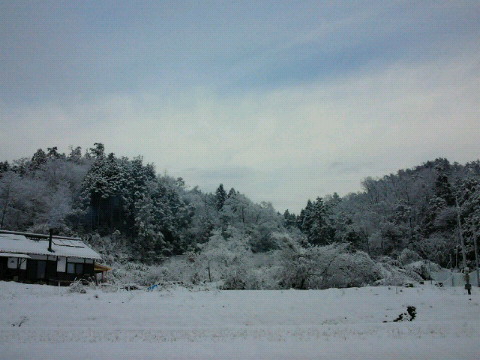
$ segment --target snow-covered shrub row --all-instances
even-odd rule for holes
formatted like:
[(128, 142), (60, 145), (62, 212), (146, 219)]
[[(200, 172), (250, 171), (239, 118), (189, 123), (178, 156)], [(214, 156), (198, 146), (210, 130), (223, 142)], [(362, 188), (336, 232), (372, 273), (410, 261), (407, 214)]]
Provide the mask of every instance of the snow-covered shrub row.
[(281, 264), (279, 274), (279, 285), (283, 288), (312, 289), (319, 289), (333, 287), (347, 287), (368, 285), (381, 278), (381, 273), (378, 267), (367, 254), (359, 251), (350, 253), (348, 244), (339, 244), (324, 246), (303, 247), (294, 240), (290, 238), (285, 238), (285, 246), (277, 255)]
[(323, 282), (323, 287), (359, 287), (368, 285), (373, 283), (381, 277), (381, 272), (379, 268), (371, 258), (366, 253), (359, 251), (352, 253), (341, 253), (335, 258), (329, 266)]
[(151, 270), (150, 266), (138, 263), (128, 262), (124, 263), (114, 263), (112, 266), (113, 270), (109, 274), (109, 281), (115, 284), (121, 285), (134, 284), (143, 286), (148, 285), (148, 279), (150, 276)]
[(405, 265), (421, 260), (421, 258), (419, 254), (407, 248), (404, 248), (398, 257), (398, 262), (399, 260), (400, 264)]
[(230, 227), (223, 231), (215, 231), (208, 241), (200, 247), (200, 251), (169, 258), (160, 265), (148, 265), (137, 263), (117, 263), (111, 280), (118, 285), (129, 286), (134, 284), (142, 288), (159, 284), (161, 288), (174, 284), (191, 287), (208, 284), (227, 290), (240, 289), (316, 289), (354, 287), (370, 285), (400, 285), (430, 279), (430, 271), (438, 271), (438, 265), (419, 261), (408, 263), (410, 259), (416, 259), (415, 253), (403, 252), (400, 257), (402, 261), (383, 256), (375, 261), (365, 252), (353, 250), (348, 243), (319, 246), (308, 246), (302, 240), (285, 233), (277, 233), (272, 236), (278, 250), (259, 254), (253, 253), (249, 244), (250, 236), (236, 228)]
[(399, 265), (397, 260), (393, 260), (387, 257), (383, 257), (379, 260), (378, 264), (381, 274), (381, 278), (374, 283), (376, 285), (383, 285), (400, 286), (408, 283), (419, 282), (425, 280), (419, 274), (412, 270), (403, 268)]
[(437, 264), (431, 262), (427, 260), (422, 260), (414, 262), (413, 262), (404, 266), (408, 273), (413, 273), (417, 274), (424, 280), (431, 280), (432, 278), (432, 273), (435, 272), (441, 271), (441, 267)]

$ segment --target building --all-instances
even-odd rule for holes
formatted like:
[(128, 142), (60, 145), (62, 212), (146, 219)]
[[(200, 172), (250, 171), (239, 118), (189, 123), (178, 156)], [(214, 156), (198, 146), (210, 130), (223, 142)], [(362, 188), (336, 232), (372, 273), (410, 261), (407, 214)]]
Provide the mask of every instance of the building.
[(102, 257), (78, 238), (47, 235), (0, 230), (0, 280), (11, 280), (30, 283), (39, 282), (51, 284), (67, 284), (77, 279), (85, 279), (97, 281), (104, 278), (105, 272), (111, 269), (98, 263)]

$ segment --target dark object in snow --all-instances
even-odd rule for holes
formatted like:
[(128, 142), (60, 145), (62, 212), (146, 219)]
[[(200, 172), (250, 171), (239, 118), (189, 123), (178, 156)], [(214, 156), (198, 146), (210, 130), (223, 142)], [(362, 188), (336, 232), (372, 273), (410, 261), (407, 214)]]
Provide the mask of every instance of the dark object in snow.
[[(393, 320), (393, 322), (410, 321), (414, 320), (416, 316), (416, 307), (412, 306), (407, 306), (407, 311), (403, 313), (400, 314), (397, 318)], [(385, 323), (389, 321), (383, 321)]]
[(416, 307), (412, 306), (408, 306), (407, 308), (407, 312), (410, 316), (410, 319), (408, 320), (413, 321), (411, 320), (415, 319), (416, 315)]
[(139, 290), (142, 288), (139, 285), (135, 284), (127, 284), (122, 287), (123, 290), (131, 291), (135, 290)]
[(24, 323), (29, 319), (25, 316), (22, 316), (19, 322), (15, 323), (12, 324), (13, 328), (14, 327), (16, 326), (21, 327), (23, 323)]
[(472, 285), (470, 283), (466, 283), (465, 286), (466, 291), (467, 289), (468, 295), (471, 295), (471, 291)]
[(443, 282), (439, 282), (435, 284), (437, 287), (443, 287)]
[(412, 283), (406, 283), (404, 286), (408, 288), (413, 288), (414, 286), (414, 284)]

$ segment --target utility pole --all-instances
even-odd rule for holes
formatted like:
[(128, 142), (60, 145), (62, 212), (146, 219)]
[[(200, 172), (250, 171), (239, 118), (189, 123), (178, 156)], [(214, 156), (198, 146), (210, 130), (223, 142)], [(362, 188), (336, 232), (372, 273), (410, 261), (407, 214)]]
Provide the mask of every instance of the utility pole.
[(458, 203), (457, 197), (455, 197), (456, 208), (457, 212), (457, 223), (460, 242), (462, 252), (463, 268), (464, 270), (467, 266), (466, 257), (466, 253), (463, 235), (462, 231), (460, 213), (460, 209)]
[(480, 287), (480, 283), (479, 264), (478, 254), (477, 241), (477, 234), (475, 234), (473, 235), (474, 243), (475, 259), (476, 265), (476, 270), (477, 286)]

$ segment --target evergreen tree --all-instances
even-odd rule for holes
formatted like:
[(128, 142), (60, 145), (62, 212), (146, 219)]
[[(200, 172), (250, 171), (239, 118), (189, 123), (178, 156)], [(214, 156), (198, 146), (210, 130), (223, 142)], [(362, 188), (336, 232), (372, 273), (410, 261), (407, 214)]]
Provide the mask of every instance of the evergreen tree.
[(445, 200), (447, 206), (454, 206), (455, 204), (455, 200), (450, 182), (449, 183), (448, 176), (444, 173), (439, 173), (435, 182), (435, 195), (440, 198), (444, 200)]
[(232, 187), (229, 191), (227, 197), (228, 198), (230, 198), (235, 197), (237, 193), (235, 189)]
[(328, 208), (324, 203), (322, 198), (318, 197), (316, 201), (312, 204), (312, 208), (310, 212), (308, 222), (309, 226), (307, 234), (309, 243), (316, 245), (324, 245), (332, 243), (334, 238), (335, 231), (331, 224), (329, 217), (329, 213)]
[(299, 228), (303, 233), (308, 234), (311, 228), (312, 224), (312, 219), (313, 205), (310, 199), (309, 199), (305, 208), (301, 210), (299, 217), (297, 219), (297, 223)]
[(8, 161), (3, 161), (5, 162), (0, 162), (0, 179), (2, 175), (2, 173), (4, 173), (10, 170), (10, 163), (9, 165)]
[(42, 149), (38, 149), (32, 157), (30, 165), (30, 169), (34, 171), (35, 170), (39, 169), (41, 166), (47, 162), (47, 155)]
[(470, 267), (474, 267), (475, 255), (475, 251), (474, 242), (477, 241), (477, 246), (480, 242), (480, 176), (471, 173), (466, 179), (459, 181), (456, 187), (459, 189), (458, 194), (463, 234), (465, 241), (467, 253), (467, 260), (471, 262), (472, 266)]
[(288, 209), (284, 212), (283, 216), (284, 220), (284, 225), (286, 228), (290, 228), (298, 226), (297, 225), (297, 218), (295, 214), (291, 214)]
[(215, 193), (216, 199), (216, 207), (219, 211), (223, 208), (226, 198), (227, 200), (227, 195), (225, 190), (224, 189), (223, 184), (220, 184)]
[(98, 156), (82, 182), (82, 196), (84, 200), (84, 209), (89, 215), (91, 228), (96, 229), (102, 227), (106, 230), (113, 226), (115, 214), (118, 214), (118, 210), (121, 206), (120, 197), (120, 188), (121, 182), (120, 169), (114, 155), (111, 154), (106, 158), (102, 156)]

